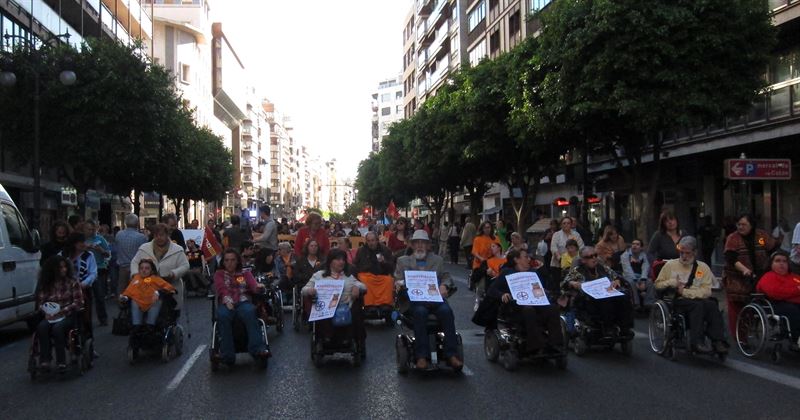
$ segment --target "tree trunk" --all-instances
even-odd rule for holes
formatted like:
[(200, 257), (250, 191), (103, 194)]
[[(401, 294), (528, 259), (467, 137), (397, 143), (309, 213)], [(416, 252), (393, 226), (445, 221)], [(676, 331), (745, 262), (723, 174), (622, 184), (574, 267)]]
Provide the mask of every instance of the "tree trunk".
[[(188, 216), (190, 204), (190, 200), (186, 199), (184, 199), (182, 205), (182, 209), (184, 224), (184, 226), (186, 226), (186, 222), (189, 221), (189, 214)], [(195, 207), (197, 204), (197, 202), (195, 202)]]
[(476, 226), (480, 223), (479, 213), (479, 207), (482, 211), (482, 199), (487, 189), (484, 185), (474, 186), (470, 192), (470, 219)]

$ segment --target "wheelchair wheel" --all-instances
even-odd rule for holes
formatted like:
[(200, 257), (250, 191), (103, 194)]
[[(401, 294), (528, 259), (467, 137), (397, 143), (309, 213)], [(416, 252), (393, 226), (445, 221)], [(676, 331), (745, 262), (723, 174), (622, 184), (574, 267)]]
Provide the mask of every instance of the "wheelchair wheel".
[(668, 342), (670, 326), (670, 315), (668, 307), (663, 301), (659, 300), (652, 306), (649, 317), (648, 329), (649, 341), (651, 349), (659, 355), (663, 355), (668, 346)]
[(395, 348), (396, 352), (396, 366), (398, 374), (404, 374), (408, 373), (409, 369), (409, 353), (408, 348), (405, 344), (404, 341), (399, 334), (396, 338)]
[(766, 315), (763, 309), (758, 305), (752, 303), (745, 306), (740, 312), (737, 318), (736, 329), (736, 340), (739, 348), (743, 355), (752, 358), (759, 354), (765, 344), (768, 332), (767, 327)]
[(517, 369), (519, 362), (519, 358), (518, 354), (516, 350), (509, 350), (504, 353), (502, 360), (503, 367), (509, 371), (513, 371)]
[(632, 341), (628, 340), (629, 341), (624, 341), (620, 342), (620, 346), (621, 350), (624, 355), (629, 356), (632, 354), (633, 348)]
[(459, 360), (464, 361), (463, 343), (461, 335), (457, 331), (456, 335), (457, 341), (457, 356)]
[(582, 336), (578, 336), (574, 338), (573, 345), (573, 350), (577, 356), (582, 356), (586, 354), (588, 350), (588, 344), (585, 338), (581, 337)]
[(495, 330), (491, 330), (486, 332), (484, 336), (484, 350), (487, 361), (494, 362), (498, 360), (500, 352), (499, 333)]
[(171, 360), (171, 353), (170, 348), (171, 346), (167, 343), (166, 343), (162, 345), (161, 359), (165, 364)]

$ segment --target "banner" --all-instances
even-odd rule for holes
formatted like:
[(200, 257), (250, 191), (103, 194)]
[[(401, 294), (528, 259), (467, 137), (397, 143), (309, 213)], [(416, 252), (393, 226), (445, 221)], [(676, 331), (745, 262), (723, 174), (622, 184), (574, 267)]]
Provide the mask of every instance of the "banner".
[(202, 243), (202, 250), (205, 261), (209, 261), (222, 253), (222, 248), (221, 244), (217, 241), (216, 237), (210, 227), (206, 227), (206, 228), (203, 234)]
[(584, 292), (595, 299), (604, 299), (619, 296), (623, 296), (625, 295), (612, 287), (610, 280), (606, 277), (604, 277), (599, 279), (582, 283), (581, 287)]
[(397, 210), (395, 203), (391, 200), (388, 206), (386, 211), (386, 215), (393, 219), (395, 219), (399, 217), (399, 213)]
[(545, 290), (537, 274), (532, 272), (519, 272), (506, 276), (507, 281), (511, 295), (518, 305), (527, 306), (548, 306), (550, 303), (546, 295)]
[(314, 286), (316, 293), (316, 301), (312, 306), (309, 319), (309, 322), (332, 318), (341, 299), (344, 283), (342, 280), (317, 280)]
[(444, 302), (439, 290), (438, 280), (436, 276), (436, 272), (430, 271), (405, 271), (405, 282), (408, 292), (409, 299), (413, 302)]

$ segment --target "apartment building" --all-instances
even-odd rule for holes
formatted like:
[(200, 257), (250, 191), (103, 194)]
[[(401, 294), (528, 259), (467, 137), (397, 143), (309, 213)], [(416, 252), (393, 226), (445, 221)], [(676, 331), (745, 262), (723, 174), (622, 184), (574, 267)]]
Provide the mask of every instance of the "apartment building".
[(402, 84), (402, 76), (398, 76), (393, 78), (387, 79), (379, 83), (377, 91), (372, 94), (372, 109), (373, 113), (372, 124), (372, 143), (371, 152), (379, 152), (383, 138), (387, 135), (391, 124), (399, 120), (404, 118), (404, 92)]
[(403, 100), (404, 118), (408, 118), (413, 114), (417, 107), (416, 84), (417, 65), (416, 48), (416, 20), (416, 7), (412, 7), (409, 11), (406, 17), (403, 32), (403, 71), (402, 76), (404, 97)]
[[(0, 38), (0, 51), (8, 51), (23, 43), (37, 39), (48, 39), (57, 35), (69, 34), (68, 43), (79, 48), (86, 38), (98, 38), (117, 39), (128, 44), (139, 38), (149, 49), (152, 39), (153, 27), (151, 7), (134, 0), (1, 0), (0, 5), (0, 35), (14, 36), (9, 39)], [(43, 167), (41, 179), (41, 200), (38, 226), (30, 226), (40, 231), (45, 241), (49, 239), (48, 229), (54, 220), (63, 219), (77, 211), (77, 201), (61, 199), (65, 197), (75, 196), (74, 190), (55, 169)], [(0, 181), (19, 207), (26, 219), (33, 220), (34, 202), (32, 170), (30, 165), (20, 165), (7, 153), (0, 153)], [(103, 223), (117, 225), (121, 224), (124, 213), (130, 211), (130, 200), (126, 197), (117, 197), (102, 191), (90, 190), (85, 195), (86, 212), (82, 217), (98, 219)]]
[(419, 0), (415, 2), (416, 12), (416, 26), (414, 31), (416, 39), (416, 100), (418, 105), (435, 94), (439, 87), (446, 82), (447, 75), (460, 68), (462, 63), (466, 60), (466, 33), (461, 26), (465, 16), (463, 0)]

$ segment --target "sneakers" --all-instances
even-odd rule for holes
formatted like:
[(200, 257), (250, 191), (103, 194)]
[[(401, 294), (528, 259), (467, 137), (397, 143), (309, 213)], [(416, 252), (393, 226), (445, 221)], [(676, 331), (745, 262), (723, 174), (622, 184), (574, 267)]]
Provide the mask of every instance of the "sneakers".
[(723, 354), (727, 354), (728, 352), (728, 346), (726, 342), (721, 340), (720, 340), (713, 342), (714, 351), (717, 353)]
[(461, 370), (463, 367), (463, 362), (456, 356), (452, 356), (446, 360), (449, 362), (447, 364), (455, 370)]
[(421, 358), (417, 359), (415, 366), (418, 369), (423, 370), (428, 368), (428, 362), (426, 358)]

